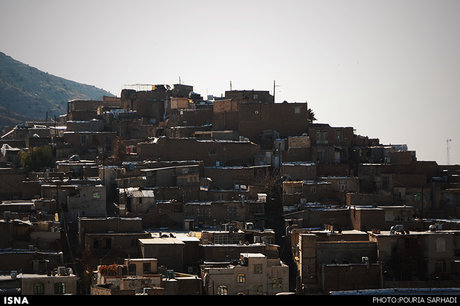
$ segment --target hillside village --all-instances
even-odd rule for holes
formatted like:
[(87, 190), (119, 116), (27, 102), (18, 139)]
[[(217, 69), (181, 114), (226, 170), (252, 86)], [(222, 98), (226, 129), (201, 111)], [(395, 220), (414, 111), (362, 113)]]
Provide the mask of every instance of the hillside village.
[(416, 152), (409, 150), (405, 144), (381, 144), (379, 140), (356, 134), (353, 127), (336, 127), (316, 122), (314, 111), (304, 102), (276, 102), (268, 90), (231, 90), (219, 97), (203, 97), (188, 84), (160, 84), (123, 89), (119, 97), (105, 97), (101, 100), (68, 100), (66, 113), (57, 118), (38, 122), (22, 122), (1, 136), (0, 201), (0, 292), (4, 294), (44, 295), (274, 295), (278, 294), (321, 295), (354, 290), (401, 288), (460, 288), (460, 166), (417, 160)]

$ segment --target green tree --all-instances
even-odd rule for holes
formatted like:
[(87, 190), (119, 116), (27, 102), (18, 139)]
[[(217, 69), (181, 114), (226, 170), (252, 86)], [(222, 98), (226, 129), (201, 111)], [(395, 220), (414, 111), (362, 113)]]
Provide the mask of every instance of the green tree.
[(28, 171), (39, 171), (47, 167), (53, 167), (53, 155), (51, 147), (46, 145), (47, 146), (36, 147), (30, 148), (27, 150), (20, 152), (20, 158), (21, 166)]
[(307, 118), (310, 123), (312, 123), (312, 122), (317, 120), (313, 111), (309, 108), (307, 111), (308, 113)]

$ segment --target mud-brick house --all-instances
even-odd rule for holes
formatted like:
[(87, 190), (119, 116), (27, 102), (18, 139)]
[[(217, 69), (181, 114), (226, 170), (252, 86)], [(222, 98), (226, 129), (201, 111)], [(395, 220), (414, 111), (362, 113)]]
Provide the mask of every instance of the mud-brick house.
[[(149, 189), (130, 187), (132, 188), (120, 188), (119, 205), (118, 203), (120, 216), (135, 217), (141, 217), (144, 228), (161, 228), (166, 227), (172, 229), (181, 229), (185, 226), (184, 221), (183, 202), (174, 200), (164, 200), (161, 198), (173, 198), (173, 193), (169, 193), (163, 192), (168, 189), (162, 189), (160, 196), (159, 193), (161, 191), (155, 188)], [(178, 190), (174, 190), (177, 194), (177, 198), (184, 196)]]
[(320, 180), (325, 182), (329, 182), (331, 185), (331, 194), (330, 198), (332, 198), (336, 200), (338, 204), (344, 205), (346, 202), (346, 197), (347, 193), (359, 192), (359, 177), (341, 176), (327, 176), (325, 177), (321, 177)]
[(289, 136), (299, 136), (307, 132), (308, 120), (308, 107), (307, 103), (286, 103), (240, 103), (238, 106), (238, 131), (240, 135), (248, 138), (257, 143), (261, 143), (261, 137), (266, 130), (272, 130), (277, 132), (281, 138), (285, 138)]
[(20, 169), (8, 168), (0, 168), (0, 200), (5, 200), (22, 199), (22, 195), (25, 193), (23, 189), (27, 187), (22, 185), (26, 178), (26, 174)]
[[(378, 260), (382, 262), (386, 272), (385, 277), (386, 281), (398, 281), (403, 282), (412, 281), (412, 287), (419, 287), (429, 282), (432, 287), (443, 286), (447, 286), (441, 284), (457, 279), (458, 275), (456, 268), (455, 253), (458, 248), (458, 236), (455, 231), (433, 229), (426, 231), (375, 231), (369, 233), (369, 239), (377, 244), (378, 248)], [(396, 282), (395, 286), (399, 286)]]
[(68, 184), (62, 184), (58, 181), (41, 185), (42, 191), (42, 197), (46, 199), (55, 199), (57, 203), (62, 210), (68, 224), (72, 223), (76, 227), (78, 217), (103, 217), (107, 216), (106, 190), (104, 186), (100, 184), (100, 180), (76, 180), (72, 181), (68, 181)]
[(158, 260), (154, 258), (130, 258), (124, 260), (123, 264), (99, 265), (94, 273), (94, 282), (91, 287), (91, 295), (131, 295), (145, 293), (145, 288), (156, 288), (160, 289), (162, 286), (162, 276), (160, 271), (158, 271)]
[(71, 100), (67, 102), (67, 112), (64, 120), (77, 121), (84, 121), (99, 118), (98, 109), (103, 108), (120, 108), (121, 103), (119, 98), (111, 97), (104, 96), (102, 100), (83, 100), (79, 99)]
[(254, 185), (261, 182), (269, 176), (271, 168), (270, 165), (259, 165), (255, 166), (210, 166), (204, 168), (204, 177), (211, 179), (210, 189), (227, 190), (242, 190), (242, 185), (247, 189), (250, 185)]
[(88, 216), (89, 217), (104, 217), (107, 215), (106, 202), (106, 191), (103, 185), (80, 185), (74, 194), (68, 196), (66, 208), (67, 208), (66, 215), (66, 219), (76, 221), (78, 217)]
[(283, 162), (281, 165), (281, 175), (287, 179), (294, 180), (294, 181), (301, 180), (313, 180), (317, 179), (316, 164), (312, 162)]
[(185, 243), (173, 235), (165, 234), (158, 237), (154, 237), (152, 236), (139, 239), (139, 243), (141, 252), (143, 258), (154, 258), (158, 259), (158, 264), (170, 269), (178, 271), (182, 271), (184, 267), (184, 258), (183, 254)]
[(295, 205), (301, 203), (316, 202), (329, 203), (335, 203), (338, 201), (333, 198), (333, 190), (332, 183), (320, 180), (301, 180), (297, 181), (282, 181), (282, 200), (284, 206), (290, 206)]
[(120, 213), (125, 214), (129, 213), (136, 214), (141, 214), (145, 213), (156, 204), (155, 200), (155, 196), (153, 190), (148, 189), (136, 188), (131, 187), (129, 188), (119, 188), (119, 199)]
[(67, 102), (67, 120), (74, 120), (78, 121), (83, 120), (89, 120), (93, 119), (97, 117), (97, 109), (103, 102), (99, 100), (71, 100)]
[(66, 143), (68, 143), (72, 145), (75, 154), (78, 154), (82, 157), (95, 158), (98, 154), (111, 155), (113, 149), (114, 141), (117, 135), (116, 132), (108, 131), (70, 131), (68, 132), (64, 132), (63, 137)]
[[(306, 133), (299, 136), (289, 136), (283, 139), (275, 141), (274, 145), (276, 149), (280, 150), (282, 155), (281, 158), (284, 163), (293, 163), (300, 162), (314, 164), (310, 161), (312, 161), (312, 150), (310, 138)], [(291, 167), (290, 170), (293, 170), (290, 164), (285, 168)], [(316, 166), (315, 169), (316, 172)]]
[(158, 260), (155, 258), (130, 258), (124, 260), (124, 264), (103, 265), (99, 265), (95, 274), (95, 281), (91, 288), (91, 295), (188, 295), (201, 295), (202, 289), (202, 284), (201, 279), (197, 276), (174, 271), (170, 269), (166, 270), (162, 267), (158, 265)]
[(264, 228), (265, 210), (266, 203), (262, 202), (242, 199), (235, 201), (214, 201), (208, 202), (194, 201), (186, 202), (184, 205), (184, 219), (193, 220), (196, 226), (218, 226), (232, 221), (251, 222), (258, 228)]
[(278, 259), (270, 259), (260, 253), (241, 253), (239, 262), (228, 264), (218, 263), (220, 264), (206, 263), (201, 266), (201, 273), (204, 285), (204, 294), (209, 295), (274, 295), (281, 292), (285, 292), (289, 291), (289, 267)]
[(370, 205), (366, 206), (362, 205), (360, 206), (353, 206), (349, 208), (351, 221), (354, 229), (361, 230), (379, 230), (386, 231), (395, 225), (403, 225), (407, 231), (417, 226), (414, 220), (415, 210), (414, 206), (400, 206), (394, 205), (374, 206)]
[(181, 196), (178, 198), (174, 198), (164, 199), (167, 200), (174, 199), (183, 201), (194, 200), (198, 200), (200, 191), (200, 178), (201, 168), (199, 164), (181, 165), (177, 165), (166, 167), (160, 167), (149, 169), (144, 169), (140, 171), (145, 175), (146, 179), (145, 186), (152, 188), (161, 189), (172, 187), (176, 187), (180, 190)]
[(375, 205), (380, 205), (378, 206), (387, 205), (393, 205), (394, 201), (393, 196), (390, 194), (368, 193), (352, 192), (346, 194), (346, 206)]
[(336, 164), (347, 163), (351, 156), (351, 149), (353, 145), (354, 136), (353, 127), (331, 127), (329, 124), (315, 123), (313, 124), (309, 124), (308, 129), (308, 133), (311, 143), (311, 153), (312, 160), (320, 164)]
[(218, 130), (235, 130), (239, 132), (239, 135), (248, 137), (256, 143), (260, 143), (260, 138), (264, 131), (273, 130), (280, 134), (283, 137), (301, 135), (306, 132), (308, 121), (308, 110), (307, 103), (274, 103), (274, 97), (267, 91), (244, 90), (240, 91), (226, 91), (225, 98), (215, 101), (213, 111), (213, 129)]
[(94, 261), (100, 264), (99, 259), (105, 264), (115, 262), (119, 262), (125, 258), (132, 257), (140, 257), (140, 251), (138, 239), (147, 238), (151, 235), (142, 229), (142, 218), (126, 218), (114, 217), (96, 218), (82, 217), (78, 219), (79, 223), (78, 234), (78, 241), (79, 251), (84, 251), (93, 256)]
[(382, 230), (387, 229), (385, 221), (385, 212), (382, 208), (378, 207), (368, 206), (354, 206), (350, 208), (350, 217), (353, 228), (357, 230)]
[(241, 244), (258, 243), (275, 244), (275, 235), (273, 230), (269, 229), (259, 229), (255, 228), (253, 223), (247, 222), (246, 223), (240, 222), (232, 222), (223, 225), (223, 230), (203, 230), (200, 232), (200, 244)]
[(0, 290), (3, 295), (13, 296), (20, 295), (32, 296), (33, 295), (44, 295), (48, 296), (55, 295), (74, 295), (78, 294), (77, 287), (78, 278), (76, 275), (69, 273), (63, 273), (61, 272), (67, 268), (64, 267), (60, 268), (61, 273), (46, 274), (25, 273), (16, 271), (12, 271), (10, 274), (2, 275), (0, 277)]
[(28, 248), (13, 248), (9, 247), (0, 249), (0, 270), (5, 271), (21, 271), (24, 273), (29, 273), (46, 274), (60, 266), (64, 265), (63, 251), (54, 251), (36, 250), (33, 246)]
[(308, 203), (304, 205), (290, 206), (284, 208), (295, 208), (293, 209), (285, 209), (285, 218), (294, 221), (299, 226), (307, 228), (322, 228), (326, 225), (331, 225), (337, 230), (352, 229), (352, 224), (350, 218), (350, 213), (348, 208), (334, 206), (324, 205), (317, 203)]
[(17, 279), (21, 295), (31, 296), (34, 295), (45, 295), (49, 296), (54, 295), (78, 295), (77, 283), (80, 278), (71, 271), (69, 273), (69, 268), (59, 267), (53, 274), (36, 274), (18, 273), (7, 277)]
[[(327, 293), (332, 290), (373, 289), (381, 288), (383, 284), (382, 277), (382, 265), (377, 262), (377, 245), (375, 242), (359, 240), (360, 241), (340, 240), (320, 240), (316, 234), (312, 233), (299, 234), (299, 239), (294, 256), (297, 269), (297, 273), (298, 281), (296, 285), (298, 294), (315, 293)], [(343, 279), (348, 280), (343, 283)]]
[(405, 204), (415, 206), (418, 214), (422, 216), (436, 206), (436, 202), (431, 200), (436, 198), (433, 182), (433, 178), (440, 176), (440, 169), (436, 162), (414, 161), (409, 164), (367, 164), (360, 164), (358, 168), (358, 175), (360, 179), (360, 192), (367, 194), (391, 195), (396, 203), (399, 205)]
[(167, 102), (171, 93), (168, 87), (163, 85), (157, 85), (150, 88), (154, 90), (137, 91), (132, 89), (123, 89), (121, 93), (121, 108), (132, 111), (136, 111), (139, 116), (145, 121), (155, 125), (164, 120), (166, 112), (168, 108)]
[(76, 156), (74, 156), (73, 159), (56, 161), (56, 169), (60, 172), (64, 173), (67, 176), (71, 178), (94, 177), (98, 176), (98, 167), (96, 161), (92, 160), (81, 160)]

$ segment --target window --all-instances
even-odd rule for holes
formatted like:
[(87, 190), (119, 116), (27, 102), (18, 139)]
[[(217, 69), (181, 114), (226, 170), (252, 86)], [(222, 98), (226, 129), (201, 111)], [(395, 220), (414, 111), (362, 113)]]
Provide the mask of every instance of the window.
[(59, 283), (55, 283), (54, 288), (54, 293), (57, 294), (63, 294), (67, 293), (65, 291), (65, 283), (61, 282), (57, 282)]
[(129, 264), (128, 267), (128, 273), (131, 275), (136, 275), (136, 264)]
[(112, 138), (110, 136), (106, 136), (106, 150), (111, 151), (112, 145)]
[(436, 251), (439, 252), (445, 252), (446, 250), (446, 242), (445, 238), (437, 238), (436, 241)]
[(228, 295), (228, 290), (227, 286), (222, 285), (218, 287), (217, 294), (220, 295)]
[(143, 273), (146, 274), (151, 272), (151, 263), (143, 263)]
[(340, 164), (341, 158), (341, 153), (337, 151), (335, 152), (334, 153), (334, 162), (338, 164), (339, 162)]
[(40, 282), (41, 283), (35, 283), (33, 286), (33, 294), (36, 295), (40, 295), (44, 294), (44, 284)]
[(317, 152), (317, 160), (320, 162), (325, 162), (325, 151), (321, 149), (318, 149)]
[(328, 139), (327, 141), (328, 135), (327, 131), (317, 131), (316, 134), (316, 143), (319, 144), (328, 144)]
[(254, 274), (262, 274), (263, 268), (262, 264), (254, 264)]
[(272, 281), (272, 289), (281, 289), (282, 287), (282, 278), (273, 278)]
[(254, 289), (254, 294), (257, 295), (262, 295), (263, 293), (263, 286), (261, 285), (257, 285), (253, 287)]
[(110, 238), (107, 238), (105, 241), (105, 249), (111, 249), (112, 242)]
[(237, 211), (236, 207), (229, 207), (227, 208), (228, 214), (228, 218), (231, 220), (236, 219), (237, 215)]
[(382, 189), (389, 189), (390, 181), (389, 176), (382, 176)]
[(245, 274), (238, 274), (237, 278), (237, 282), (240, 283), (246, 283), (246, 278)]
[(300, 114), (301, 112), (301, 107), (300, 106), (296, 106), (294, 109), (294, 113), (296, 114)]
[(338, 143), (339, 143), (343, 141), (343, 130), (337, 130), (335, 131), (336, 133), (336, 139)]
[(443, 273), (447, 272), (447, 266), (445, 261), (441, 260), (435, 263), (435, 272), (438, 273)]

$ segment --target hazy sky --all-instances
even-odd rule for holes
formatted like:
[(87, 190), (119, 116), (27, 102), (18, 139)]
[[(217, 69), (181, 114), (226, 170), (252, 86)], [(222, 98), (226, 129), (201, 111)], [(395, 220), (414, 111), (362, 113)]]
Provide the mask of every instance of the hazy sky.
[(211, 0), (129, 0), (64, 0), (0, 0), (0, 51), (20, 61), (52, 74), (105, 89), (119, 96), (124, 84), (146, 83), (159, 84), (174, 84), (180, 82), (194, 86), (194, 90), (203, 95), (220, 95), (230, 88), (230, 80), (234, 89), (273, 90), (274, 79), (279, 86), (276, 90), (276, 102), (308, 102), (320, 123), (328, 123), (332, 126), (353, 126), (357, 134), (379, 139), (384, 144), (407, 144), (410, 150), (416, 150), (418, 160), (436, 161), (440, 164), (447, 164), (447, 139), (453, 139), (450, 143), (450, 163), (460, 163), (460, 0), (387, 0), (383, 1), (361, 0), (260, 0), (231, 1)]

